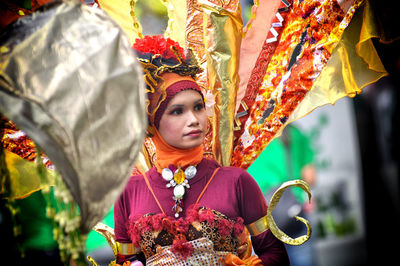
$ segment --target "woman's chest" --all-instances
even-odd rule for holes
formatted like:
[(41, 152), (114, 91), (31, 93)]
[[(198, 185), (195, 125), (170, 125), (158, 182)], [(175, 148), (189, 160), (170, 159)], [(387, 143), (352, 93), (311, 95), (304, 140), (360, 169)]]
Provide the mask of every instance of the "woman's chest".
[[(214, 178), (204, 191), (203, 190), (208, 180), (202, 180), (190, 185), (190, 188), (185, 189), (185, 193), (182, 200), (182, 206), (183, 210), (179, 217), (186, 217), (188, 208), (196, 204), (199, 206), (204, 206), (213, 210), (215, 210), (227, 216), (232, 218), (241, 216), (240, 215), (237, 196), (235, 192), (235, 186), (229, 182), (225, 182), (219, 178)], [(164, 213), (168, 216), (174, 217), (175, 212), (174, 207), (177, 201), (174, 198), (173, 188), (169, 188), (158, 185), (152, 187), (154, 194), (151, 191), (145, 184), (144, 186), (138, 187), (131, 198), (129, 214), (130, 219), (150, 213)]]

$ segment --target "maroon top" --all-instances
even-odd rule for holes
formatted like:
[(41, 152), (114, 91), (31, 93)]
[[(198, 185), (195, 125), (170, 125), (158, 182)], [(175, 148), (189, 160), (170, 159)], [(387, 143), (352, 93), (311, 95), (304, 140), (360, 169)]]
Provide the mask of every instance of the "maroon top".
[[(241, 216), (244, 220), (244, 224), (250, 224), (267, 214), (267, 206), (265, 200), (261, 191), (254, 179), (244, 169), (233, 167), (221, 167), (200, 200), (199, 205), (218, 211), (233, 219)], [(116, 241), (123, 243), (131, 243), (127, 227), (128, 220), (151, 213), (162, 213), (145, 182), (143, 176), (132, 176), (128, 182), (122, 194), (114, 206), (115, 233)], [(264, 265), (289, 265), (289, 260), (283, 243), (276, 239), (268, 229), (267, 231), (255, 237), (251, 238), (253, 246), (255, 252), (263, 262)], [(183, 212), (179, 217), (185, 217), (188, 206), (193, 205), (215, 169), (215, 168), (220, 167), (217, 162), (213, 160), (204, 159), (197, 165), (197, 173), (195, 177), (189, 181), (190, 188), (186, 190), (183, 200)], [(167, 182), (161, 176), (154, 167), (146, 173), (154, 192), (166, 213), (169, 217), (174, 217), (174, 212), (172, 208), (174, 204), (173, 195), (173, 189), (166, 187)]]

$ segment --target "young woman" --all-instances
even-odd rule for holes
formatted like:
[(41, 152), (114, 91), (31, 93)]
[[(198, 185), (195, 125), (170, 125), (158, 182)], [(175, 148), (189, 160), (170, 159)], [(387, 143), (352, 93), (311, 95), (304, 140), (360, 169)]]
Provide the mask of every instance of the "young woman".
[[(267, 212), (267, 206), (262, 193), (255, 181), (245, 170), (233, 167), (222, 167), (215, 161), (203, 157), (203, 142), (207, 129), (207, 117), (203, 95), (194, 78), (200, 69), (190, 55), (185, 55), (177, 43), (161, 37), (148, 37), (136, 41), (134, 47), (144, 68), (148, 98), (149, 133), (156, 148), (156, 165), (143, 175), (132, 176), (114, 208), (116, 240), (119, 246), (117, 263), (139, 260), (149, 265), (288, 265), (289, 261), (284, 245), (276, 239), (261, 221)], [(253, 246), (256, 256), (251, 256)], [(248, 230), (252, 235), (250, 241)]]

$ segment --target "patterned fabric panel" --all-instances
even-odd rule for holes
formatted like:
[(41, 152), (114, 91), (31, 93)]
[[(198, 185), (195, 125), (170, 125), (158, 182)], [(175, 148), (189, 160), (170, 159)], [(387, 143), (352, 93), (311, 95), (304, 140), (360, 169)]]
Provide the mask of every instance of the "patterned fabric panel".
[(185, 257), (191, 255), (194, 251), (191, 241), (203, 238), (210, 240), (215, 251), (223, 251), (238, 254), (238, 248), (243, 245), (247, 244), (247, 238), (244, 234), (246, 233), (244, 229), (243, 221), (240, 217), (236, 220), (230, 219), (220, 212), (202, 207), (190, 210), (188, 215), (184, 218), (175, 219), (161, 214), (147, 214), (132, 222), (129, 230), (133, 244), (140, 246), (147, 259), (155, 255), (161, 247), (171, 246), (172, 251)]

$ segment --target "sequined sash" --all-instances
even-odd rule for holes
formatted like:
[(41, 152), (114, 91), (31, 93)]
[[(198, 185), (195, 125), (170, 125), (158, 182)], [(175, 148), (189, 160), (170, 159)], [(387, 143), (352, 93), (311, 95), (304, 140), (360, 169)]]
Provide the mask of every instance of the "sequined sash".
[(160, 247), (157, 251), (157, 253), (152, 256), (146, 261), (146, 265), (151, 265), (149, 266), (158, 265), (166, 266), (173, 265), (178, 266), (201, 265), (225, 265), (225, 257), (230, 252), (219, 251), (215, 251), (213, 247), (213, 242), (208, 239), (204, 237), (189, 242), (193, 247), (192, 254), (185, 259), (181, 255), (171, 252), (171, 246)]

